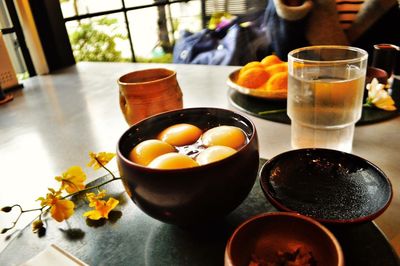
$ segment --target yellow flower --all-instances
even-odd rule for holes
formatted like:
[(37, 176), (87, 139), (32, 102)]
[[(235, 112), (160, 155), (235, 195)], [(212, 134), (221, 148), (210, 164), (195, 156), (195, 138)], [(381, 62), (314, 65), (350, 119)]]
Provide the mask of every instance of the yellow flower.
[(392, 111), (396, 110), (395, 103), (391, 96), (388, 93), (385, 89), (385, 85), (384, 84), (380, 84), (376, 78), (374, 78), (370, 84), (367, 84), (368, 96), (366, 101), (366, 105), (369, 106), (375, 105), (378, 108), (388, 111)]
[(94, 207), (94, 210), (88, 211), (83, 214), (86, 217), (93, 220), (98, 220), (102, 218), (104, 218), (108, 219), (108, 215), (110, 212), (112, 210), (118, 205), (119, 201), (111, 197), (106, 201), (101, 199), (106, 196), (106, 194), (105, 190), (101, 190), (97, 195), (93, 193), (87, 193), (86, 195), (90, 203), (89, 204), (90, 207)]
[(97, 154), (92, 152), (90, 152), (89, 155), (91, 159), (89, 163), (86, 165), (89, 167), (93, 167), (95, 171), (96, 170), (104, 166), (110, 161), (112, 160), (115, 155), (115, 153), (113, 153), (101, 152)]
[(69, 200), (61, 199), (61, 191), (56, 191), (53, 189), (49, 188), (50, 193), (46, 193), (46, 198), (40, 197), (37, 199), (41, 201), (41, 206), (49, 206), (50, 208), (50, 213), (53, 218), (57, 221), (60, 222), (67, 219), (71, 216), (73, 215), (74, 211), (75, 204), (71, 201)]
[(68, 193), (72, 193), (76, 192), (85, 188), (84, 182), (86, 179), (86, 175), (81, 168), (82, 167), (76, 166), (72, 166), (65, 172), (60, 176), (55, 177), (56, 180), (61, 182), (61, 190), (65, 189)]
[(381, 109), (388, 111), (394, 111), (397, 109), (394, 105), (395, 103), (393, 99), (389, 96), (387, 97), (383, 97), (383, 96), (379, 98), (375, 98), (372, 102), (375, 106)]
[(91, 207), (95, 207), (98, 202), (107, 195), (105, 190), (101, 190), (97, 195), (94, 193), (87, 193), (86, 196), (89, 201), (89, 206)]

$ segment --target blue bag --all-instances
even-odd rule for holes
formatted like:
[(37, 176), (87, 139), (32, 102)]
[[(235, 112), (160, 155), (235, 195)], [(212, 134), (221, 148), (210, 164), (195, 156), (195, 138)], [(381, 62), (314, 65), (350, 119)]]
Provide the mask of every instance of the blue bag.
[(268, 50), (269, 44), (265, 30), (259, 23), (260, 19), (245, 23), (242, 23), (243, 19), (237, 19), (227, 26), (221, 29), (213, 30), (205, 29), (195, 34), (185, 31), (179, 41), (175, 44), (173, 54), (173, 63), (190, 64), (223, 65), (244, 65), (249, 62), (254, 61), (258, 61), (272, 52)]

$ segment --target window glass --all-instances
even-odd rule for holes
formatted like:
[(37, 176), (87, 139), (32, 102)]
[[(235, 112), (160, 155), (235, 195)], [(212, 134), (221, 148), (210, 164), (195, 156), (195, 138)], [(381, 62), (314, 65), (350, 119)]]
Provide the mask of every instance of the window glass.
[(132, 61), (132, 56), (124, 17), (122, 12), (119, 12), (112, 15), (95, 17), (78, 21), (71, 21), (66, 23), (66, 26), (70, 40), (74, 55), (76, 61)]
[(171, 15), (173, 22), (175, 33), (175, 39), (179, 39), (179, 33), (184, 30), (187, 30), (192, 32), (196, 32), (202, 30), (201, 5), (201, 1), (199, 0), (198, 1), (194, 0), (187, 3), (181, 3), (173, 4), (170, 6), (171, 11)]
[(159, 33), (157, 21), (158, 21), (158, 11), (156, 6), (148, 8), (130, 11), (127, 13), (129, 24), (135, 55), (137, 61), (143, 61), (147, 58), (152, 58), (155, 48), (160, 44), (159, 39)]
[(125, 0), (125, 5), (127, 8), (132, 7), (136, 7), (145, 5), (149, 5), (153, 4), (158, 0)]
[(72, 17), (78, 15), (88, 14), (93, 13), (118, 9), (122, 8), (122, 0), (60, 0), (61, 7), (64, 18)]
[(152, 60), (158, 57), (163, 57), (162, 62), (172, 62), (172, 46), (174, 42), (179, 36), (179, 32), (185, 29), (194, 32), (201, 30), (201, 5), (200, 1), (192, 1), (188, 3), (176, 3), (169, 6), (152, 7), (130, 11), (128, 13), (129, 25), (133, 41), (133, 46), (135, 54), (136, 60), (140, 62)]
[(13, 26), (11, 22), (11, 20), (9, 16), (5, 2), (6, 1), (0, 1), (0, 29), (9, 28), (10, 28)]
[(9, 55), (15, 71), (16, 72), (19, 79), (22, 79), (28, 77), (27, 69), (22, 54), (21, 50), (18, 43), (17, 38), (15, 33), (10, 33), (12, 34), (7, 34), (3, 35), (3, 38)]
[[(123, 12), (116, 12), (115, 16), (108, 15), (107, 18), (112, 18), (118, 21), (106, 26), (110, 23), (98, 17), (77, 21), (71, 21), (66, 23), (76, 61), (99, 61), (103, 60), (112, 61), (119, 61), (132, 60), (132, 48), (134, 52), (136, 61), (143, 62), (172, 62), (172, 47), (176, 39), (179, 38), (179, 32), (183, 30), (188, 30), (194, 32), (200, 31), (202, 27), (201, 12), (201, 0), (192, 0), (187, 3), (174, 3), (170, 5), (158, 6), (149, 7), (131, 10), (126, 12), (132, 42), (127, 39), (128, 34), (124, 17)], [(122, 3), (119, 1), (93, 1), (89, 0), (79, 1), (65, 0), (61, 2), (64, 18), (73, 16), (78, 13), (83, 14), (96, 12), (91, 5), (96, 6), (97, 10), (108, 11), (122, 7), (108, 3), (112, 2)], [(114, 34), (113, 40), (115, 44), (115, 49), (121, 52), (120, 56), (109, 57), (105, 55), (100, 55), (101, 50), (99, 42), (93, 42), (85, 43), (85, 38), (93, 39), (101, 33), (108, 34)], [(152, 5), (161, 0), (125, 0), (125, 7), (129, 10), (128, 8)], [(95, 51), (97, 55), (89, 55), (91, 51)], [(93, 31), (93, 36), (88, 35), (88, 31)], [(101, 7), (105, 2), (110, 5), (105, 5)]]

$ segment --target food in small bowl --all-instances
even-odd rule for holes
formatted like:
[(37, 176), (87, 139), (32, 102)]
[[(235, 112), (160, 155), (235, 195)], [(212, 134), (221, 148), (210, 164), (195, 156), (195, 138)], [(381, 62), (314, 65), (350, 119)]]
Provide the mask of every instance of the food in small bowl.
[(241, 93), (256, 97), (272, 99), (287, 99), (288, 69), (287, 62), (283, 62), (280, 58), (275, 55), (270, 55), (259, 61), (254, 61), (247, 64), (240, 69), (233, 72), (230, 75), (227, 82), (228, 86)]
[(189, 108), (159, 114), (145, 119), (134, 125), (121, 136), (117, 149), (118, 164), (124, 184), (128, 193), (139, 208), (146, 213), (156, 219), (168, 223), (186, 226), (218, 220), (227, 215), (245, 199), (253, 186), (257, 176), (259, 159), (258, 142), (256, 129), (253, 123), (245, 117), (230, 110), (214, 108)]
[(344, 265), (344, 256), (339, 243), (333, 234), (324, 226), (318, 222), (308, 217), (299, 214), (291, 213), (277, 212), (275, 213), (266, 213), (258, 215), (247, 220), (237, 227), (227, 243), (225, 251), (225, 266), (274, 266), (285, 265), (308, 266), (320, 265), (329, 266), (340, 266)]
[(386, 71), (382, 69), (374, 67), (368, 66), (370, 67), (367, 67), (366, 79), (365, 80), (365, 86), (363, 94), (363, 102), (365, 102), (368, 96), (368, 90), (366, 86), (367, 84), (371, 83), (374, 78), (376, 78), (380, 84), (382, 84), (386, 85), (388, 81), (388, 75)]

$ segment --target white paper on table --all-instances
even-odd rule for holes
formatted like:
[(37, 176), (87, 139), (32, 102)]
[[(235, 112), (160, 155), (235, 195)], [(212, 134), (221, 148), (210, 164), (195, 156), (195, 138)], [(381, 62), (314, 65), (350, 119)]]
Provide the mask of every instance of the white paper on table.
[(51, 245), (31, 259), (24, 263), (19, 266), (55, 266), (53, 265), (62, 266), (90, 266), (83, 262), (66, 251), (55, 245), (51, 243)]

